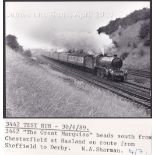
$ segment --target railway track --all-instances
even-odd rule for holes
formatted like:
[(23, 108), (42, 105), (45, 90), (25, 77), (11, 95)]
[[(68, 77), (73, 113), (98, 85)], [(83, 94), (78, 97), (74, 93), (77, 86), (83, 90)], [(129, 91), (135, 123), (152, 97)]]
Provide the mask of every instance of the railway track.
[(146, 90), (150, 91), (151, 90), (150, 87), (143, 86), (134, 82), (132, 82), (126, 81), (125, 83), (129, 84), (131, 86), (132, 85), (139, 88), (143, 89), (145, 91)]
[(151, 78), (151, 73), (149, 71), (139, 70), (132, 69), (128, 69), (128, 73), (132, 75), (138, 76), (146, 78)]
[(147, 107), (149, 110), (151, 107), (151, 101), (150, 90), (146, 89), (143, 87), (139, 87), (133, 84), (122, 82), (119, 83), (119, 82), (110, 81), (105, 79), (98, 78), (98, 77), (93, 75), (90, 73), (70, 67), (66, 65), (45, 56), (42, 56), (42, 57), (45, 61), (45, 63), (49, 63), (52, 68), (62, 72), (66, 74), (66, 73), (76, 77), (76, 78), (84, 80), (97, 86), (108, 90), (116, 94), (125, 98), (138, 104)]

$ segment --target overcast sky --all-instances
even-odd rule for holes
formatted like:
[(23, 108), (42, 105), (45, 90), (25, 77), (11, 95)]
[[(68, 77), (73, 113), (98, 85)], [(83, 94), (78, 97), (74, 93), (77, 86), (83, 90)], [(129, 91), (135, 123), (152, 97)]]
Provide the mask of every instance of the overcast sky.
[(141, 9), (145, 7), (149, 8), (150, 6), (149, 2), (142, 2), (136, 1), (138, 2), (6, 2), (6, 34), (12, 34), (16, 35), (20, 44), (24, 46), (24, 48), (51, 48), (52, 46), (50, 39), (51, 35), (58, 32), (67, 33), (65, 32), (88, 33), (95, 32), (101, 26), (108, 24), (110, 20), (113, 20), (117, 18), (124, 17), (135, 10)]

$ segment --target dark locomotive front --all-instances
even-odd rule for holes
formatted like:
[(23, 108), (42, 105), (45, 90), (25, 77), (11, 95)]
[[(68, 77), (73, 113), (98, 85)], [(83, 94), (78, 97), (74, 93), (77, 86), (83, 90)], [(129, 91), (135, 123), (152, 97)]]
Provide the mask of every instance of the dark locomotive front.
[(122, 69), (121, 69), (123, 65), (123, 64), (122, 60), (118, 57), (116, 56), (118, 55), (110, 56), (106, 56), (100, 55), (98, 56), (97, 56), (96, 60), (97, 76), (103, 77), (107, 77), (108, 79), (117, 80), (123, 81), (126, 80), (127, 76), (127, 71), (126, 71)]

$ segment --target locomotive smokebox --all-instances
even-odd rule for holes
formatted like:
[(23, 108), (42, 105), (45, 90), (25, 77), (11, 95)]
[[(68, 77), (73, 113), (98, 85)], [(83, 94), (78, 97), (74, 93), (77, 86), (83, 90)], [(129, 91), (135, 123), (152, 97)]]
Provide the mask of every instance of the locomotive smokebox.
[(114, 68), (118, 68), (118, 69), (122, 67), (123, 63), (121, 59), (117, 57), (117, 55), (113, 57), (104, 57), (106, 56), (100, 57), (98, 58), (97, 63), (98, 65), (104, 67), (109, 67), (107, 68), (111, 67)]
[(111, 66), (114, 68), (121, 68), (123, 65), (123, 63), (121, 59), (116, 56), (112, 61)]

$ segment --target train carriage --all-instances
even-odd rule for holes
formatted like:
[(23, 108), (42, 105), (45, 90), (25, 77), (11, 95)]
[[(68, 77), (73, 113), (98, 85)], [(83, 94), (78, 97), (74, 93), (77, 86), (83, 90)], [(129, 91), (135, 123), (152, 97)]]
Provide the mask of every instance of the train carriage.
[(80, 56), (68, 55), (68, 62), (75, 65), (84, 66), (84, 57), (82, 56)]
[(69, 61), (68, 60), (68, 53), (66, 52), (61, 52), (63, 53), (59, 53), (59, 60), (65, 62)]
[(59, 58), (59, 53), (58, 52), (54, 52), (50, 54), (50, 58), (52, 58), (56, 60), (60, 59)]

